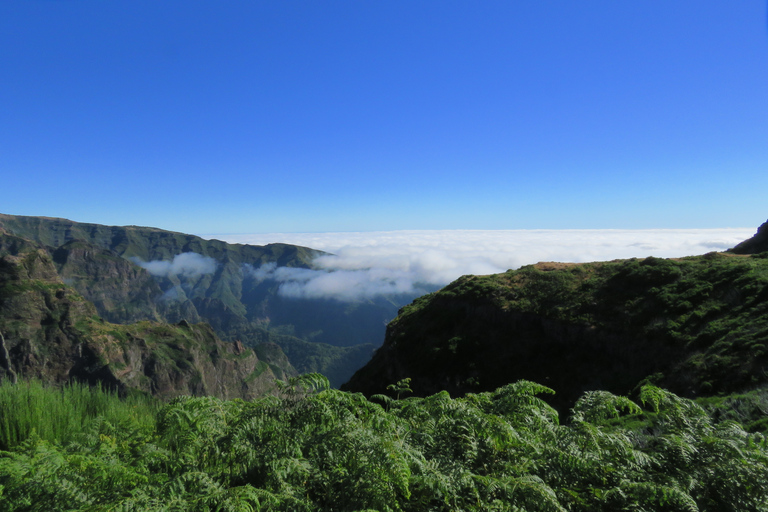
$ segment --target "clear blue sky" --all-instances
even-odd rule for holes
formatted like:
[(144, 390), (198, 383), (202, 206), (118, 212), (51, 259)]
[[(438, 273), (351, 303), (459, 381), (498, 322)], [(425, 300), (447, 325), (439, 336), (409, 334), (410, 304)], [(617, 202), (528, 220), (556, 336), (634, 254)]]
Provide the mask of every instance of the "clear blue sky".
[(415, 229), (670, 228), (756, 226), (768, 219), (768, 36), (765, 0), (505, 0), (501, 1), (337, 0), (2, 0), (0, 14), (0, 213), (65, 217), (84, 222), (149, 225), (192, 233), (307, 232)]

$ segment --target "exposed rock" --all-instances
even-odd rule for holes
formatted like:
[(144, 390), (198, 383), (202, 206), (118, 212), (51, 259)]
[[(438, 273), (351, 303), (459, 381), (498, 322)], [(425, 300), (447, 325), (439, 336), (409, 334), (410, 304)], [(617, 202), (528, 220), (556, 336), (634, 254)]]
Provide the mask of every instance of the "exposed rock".
[[(261, 361), (251, 349), (237, 350), (234, 345), (219, 340), (210, 327), (204, 324), (170, 325), (152, 322), (123, 325), (109, 323), (99, 317), (94, 306), (60, 279), (53, 260), (47, 251), (31, 242), (6, 234), (0, 235), (0, 379), (33, 378), (52, 383), (62, 383), (72, 379), (99, 384), (124, 392), (133, 389), (145, 391), (164, 398), (185, 394), (218, 396), (224, 398), (253, 398), (274, 388), (275, 375), (269, 363)], [(120, 264), (112, 267), (119, 275)]]
[[(70, 285), (94, 305), (105, 320), (115, 323), (129, 323), (144, 320), (162, 321), (165, 317), (158, 310), (156, 303), (163, 293), (156, 281), (146, 270), (110, 251), (81, 240), (72, 240), (52, 251), (52, 255), (60, 277), (66, 284)], [(199, 321), (199, 317), (192, 320)]]
[[(266, 264), (287, 267), (310, 268), (315, 257), (323, 253), (308, 248), (284, 244), (258, 246), (235, 244), (152, 228), (132, 226), (108, 226), (76, 222), (65, 219), (4, 215), (0, 213), (0, 229), (39, 243), (51, 253), (64, 280), (95, 305), (100, 316), (111, 322), (121, 323), (149, 320), (176, 323), (183, 319), (193, 323), (204, 321), (210, 324), (221, 339), (232, 342), (239, 339), (249, 347), (264, 341), (277, 341), (283, 347), (291, 346), (291, 362), (305, 372), (323, 371), (336, 385), (343, 382), (368, 359), (372, 348), (383, 341), (385, 324), (395, 316), (399, 306), (415, 298), (415, 294), (398, 298), (398, 303), (383, 297), (349, 303), (326, 299), (303, 299), (283, 297), (279, 294), (280, 283), (273, 279), (254, 278), (252, 270)], [(166, 272), (157, 269), (169, 268), (173, 259), (185, 253), (193, 253), (203, 261), (216, 263), (202, 273)], [(306, 358), (304, 348), (296, 349), (300, 345), (307, 348), (313, 355)], [(155, 270), (152, 275), (136, 262)]]

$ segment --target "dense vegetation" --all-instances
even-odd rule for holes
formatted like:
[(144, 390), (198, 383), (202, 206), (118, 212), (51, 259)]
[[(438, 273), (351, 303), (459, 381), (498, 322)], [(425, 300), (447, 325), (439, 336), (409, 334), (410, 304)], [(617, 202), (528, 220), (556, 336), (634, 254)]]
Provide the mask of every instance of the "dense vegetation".
[(346, 389), (372, 394), (380, 393), (388, 383), (411, 376), (416, 394), (429, 394), (445, 389), (455, 394), (491, 390), (519, 378), (542, 382), (556, 390), (564, 407), (585, 391), (599, 389), (627, 395), (645, 380), (688, 397), (733, 393), (768, 383), (768, 252), (747, 256), (712, 253), (702, 256), (673, 259), (650, 258), (579, 264), (542, 263), (491, 276), (466, 276), (402, 309), (399, 316), (389, 326), (386, 342), (367, 366), (358, 372)]
[(46, 385), (36, 380), (28, 380), (15, 384), (5, 381), (0, 386), (0, 450), (8, 450), (21, 444), (31, 437), (41, 441), (63, 444), (70, 443), (85, 431), (93, 427), (94, 422), (107, 422), (130, 430), (135, 429), (145, 430), (153, 428), (155, 416), (161, 407), (161, 402), (146, 394), (134, 393), (119, 399), (115, 393), (104, 389), (100, 386), (91, 387), (85, 384), (74, 382), (59, 388)]
[[(70, 413), (66, 408), (48, 407), (71, 391), (7, 384), (0, 389), (1, 424), (2, 445), (11, 451), (0, 452), (0, 510), (112, 510), (427, 511), (488, 510), (527, 511), (768, 511), (768, 445), (762, 433), (749, 433), (733, 420), (715, 421), (695, 403), (649, 385), (642, 389), (639, 404), (606, 392), (587, 392), (575, 405), (567, 422), (560, 423), (557, 413), (537, 396), (551, 389), (523, 380), (495, 391), (452, 398), (444, 392), (425, 398), (408, 398), (407, 380), (391, 387), (399, 399), (382, 396), (371, 397), (329, 389), (327, 379), (310, 374), (285, 383), (281, 396), (248, 401), (185, 397), (175, 399), (156, 412), (140, 403), (90, 409), (86, 418), (67, 427), (60, 436), (44, 434), (46, 423), (57, 424)], [(98, 390), (93, 398), (73, 400), (71, 410), (83, 408), (77, 404), (105, 401)], [(32, 395), (29, 410), (8, 405)], [(29, 432), (25, 440), (5, 434), (20, 430)]]

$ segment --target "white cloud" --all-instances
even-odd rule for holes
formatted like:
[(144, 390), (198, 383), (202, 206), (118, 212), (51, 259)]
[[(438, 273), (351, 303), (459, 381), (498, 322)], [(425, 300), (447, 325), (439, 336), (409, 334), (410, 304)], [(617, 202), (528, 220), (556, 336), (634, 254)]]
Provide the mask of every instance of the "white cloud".
[(262, 245), (278, 242), (305, 246), (333, 253), (316, 259), (314, 270), (277, 267), (254, 269), (255, 275), (279, 281), (281, 295), (296, 297), (329, 297), (345, 300), (398, 293), (415, 293), (423, 286), (442, 286), (465, 274), (491, 274), (542, 261), (578, 262), (597, 261), (636, 257), (678, 257), (725, 250), (753, 235), (755, 228), (730, 228), (726, 229), (608, 230), (514, 230), (492, 231), (461, 230), (441, 231), (405, 231), (353, 233), (222, 235), (215, 237), (229, 242)]
[(173, 275), (194, 278), (215, 272), (217, 263), (215, 259), (191, 252), (175, 255), (172, 261), (156, 260), (145, 262), (138, 257), (130, 258), (133, 262), (145, 269), (152, 275), (160, 277), (167, 277)]
[(343, 301), (350, 301), (381, 296), (392, 296), (405, 294), (416, 295), (425, 294), (427, 290), (420, 288), (413, 275), (409, 273), (387, 268), (372, 268), (347, 270), (334, 268), (314, 269), (283, 267), (277, 267), (275, 263), (268, 263), (256, 268), (245, 264), (245, 272), (257, 281), (272, 280), (279, 282), (278, 294), (286, 297), (310, 299), (323, 298), (331, 298)]
[(182, 291), (178, 286), (173, 286), (167, 290), (161, 295), (159, 299), (162, 303), (163, 301), (167, 302), (173, 302), (180, 301), (184, 295), (183, 289)]

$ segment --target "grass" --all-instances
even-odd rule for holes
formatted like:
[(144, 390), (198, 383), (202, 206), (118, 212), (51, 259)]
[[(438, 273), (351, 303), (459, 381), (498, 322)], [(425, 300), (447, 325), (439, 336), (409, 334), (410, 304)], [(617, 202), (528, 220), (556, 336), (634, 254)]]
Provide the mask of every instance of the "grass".
[(154, 429), (154, 418), (161, 405), (157, 399), (141, 394), (134, 394), (122, 399), (112, 392), (78, 383), (71, 383), (61, 387), (48, 386), (34, 380), (26, 381), (13, 384), (6, 380), (0, 386), (0, 450), (9, 450), (22, 443), (33, 435), (46, 441), (66, 443), (78, 434), (86, 430), (93, 421), (100, 417), (115, 425), (123, 425), (143, 429)]

